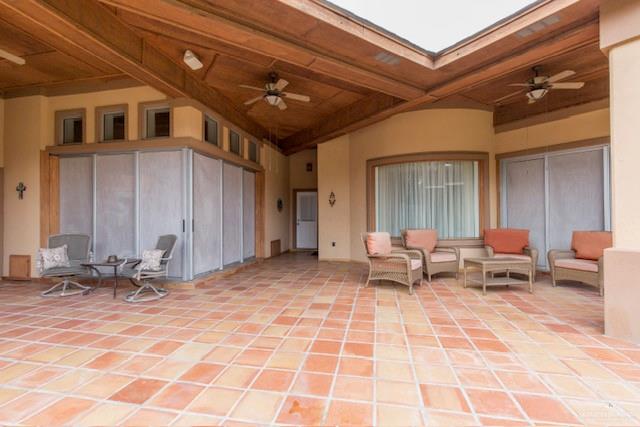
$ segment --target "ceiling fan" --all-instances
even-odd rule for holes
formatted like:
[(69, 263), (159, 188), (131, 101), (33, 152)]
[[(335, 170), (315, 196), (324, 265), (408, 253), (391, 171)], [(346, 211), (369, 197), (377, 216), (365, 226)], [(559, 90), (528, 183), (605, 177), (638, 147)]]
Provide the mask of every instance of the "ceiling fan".
[(307, 96), (283, 91), (289, 82), (279, 77), (277, 73), (271, 72), (269, 75), (269, 82), (265, 84), (264, 88), (241, 84), (240, 87), (262, 92), (264, 93), (243, 103), (246, 105), (250, 105), (261, 100), (265, 100), (270, 106), (276, 106), (281, 110), (285, 110), (287, 107), (284, 98), (290, 99), (303, 102), (309, 102), (311, 97)]
[[(525, 83), (513, 83), (508, 86), (517, 86), (526, 88), (526, 94), (529, 104), (533, 104), (541, 99), (547, 94), (549, 90), (561, 89), (566, 90), (575, 90), (580, 89), (584, 86), (585, 82), (559, 82), (575, 74), (575, 71), (570, 70), (566, 70), (551, 76), (540, 75), (540, 67), (532, 67), (535, 75)], [(518, 94), (522, 93), (525, 88), (505, 96), (495, 101), (497, 103)]]

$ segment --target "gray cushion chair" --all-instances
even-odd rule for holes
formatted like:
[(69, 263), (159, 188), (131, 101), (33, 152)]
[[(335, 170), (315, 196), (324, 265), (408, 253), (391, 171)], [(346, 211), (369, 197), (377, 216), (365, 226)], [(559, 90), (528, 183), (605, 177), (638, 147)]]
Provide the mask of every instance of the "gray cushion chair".
[(44, 291), (41, 295), (47, 297), (62, 297), (89, 293), (94, 287), (83, 285), (71, 279), (83, 276), (90, 276), (90, 270), (80, 264), (90, 262), (91, 236), (83, 234), (59, 234), (49, 236), (48, 241), (48, 248), (57, 248), (67, 245), (67, 253), (69, 260), (70, 267), (54, 267), (41, 271), (41, 277), (45, 278), (62, 279), (48, 290)]
[(153, 279), (164, 278), (168, 278), (169, 263), (172, 258), (173, 253), (177, 240), (177, 235), (163, 235), (159, 237), (155, 249), (164, 251), (160, 263), (160, 269), (156, 270), (149, 270), (143, 268), (142, 260), (138, 259), (130, 260), (125, 260), (122, 268), (121, 275), (128, 278), (134, 286), (139, 288), (125, 296), (124, 300), (131, 303), (152, 301), (165, 297), (170, 292), (163, 288), (154, 286), (151, 282)]

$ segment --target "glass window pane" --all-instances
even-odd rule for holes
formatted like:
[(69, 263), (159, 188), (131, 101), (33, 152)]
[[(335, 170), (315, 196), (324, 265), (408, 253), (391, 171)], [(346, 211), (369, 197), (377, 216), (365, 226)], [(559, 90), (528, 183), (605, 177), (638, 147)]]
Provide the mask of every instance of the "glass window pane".
[(146, 138), (162, 137), (166, 137), (170, 136), (170, 110), (167, 106), (166, 108), (156, 108), (147, 110), (146, 115)]
[(79, 143), (83, 142), (82, 138), (83, 134), (83, 125), (81, 117), (71, 117), (63, 119), (63, 144)]
[(241, 153), (241, 139), (239, 134), (233, 131), (230, 131), (230, 141), (229, 150), (234, 153), (240, 155)]
[(250, 160), (257, 163), (259, 161), (258, 156), (258, 154), (257, 143), (253, 142), (249, 142), (249, 160)]
[(218, 136), (218, 123), (210, 117), (206, 117), (204, 124), (204, 137), (205, 141), (217, 146), (219, 145)]
[(124, 112), (112, 112), (110, 113), (105, 113), (103, 116), (103, 141), (120, 140), (125, 140), (125, 116)]
[(440, 238), (470, 238), (479, 237), (479, 163), (475, 161), (435, 161), (407, 163), (382, 166), (376, 168), (376, 224), (378, 231), (386, 231), (397, 237), (403, 228), (432, 228), (438, 230)]

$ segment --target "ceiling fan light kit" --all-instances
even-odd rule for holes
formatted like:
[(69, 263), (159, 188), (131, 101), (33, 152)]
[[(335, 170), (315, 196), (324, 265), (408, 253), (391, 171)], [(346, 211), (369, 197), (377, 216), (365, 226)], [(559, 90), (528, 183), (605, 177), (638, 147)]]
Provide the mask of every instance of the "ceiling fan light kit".
[(263, 99), (268, 104), (282, 110), (284, 110), (288, 107), (283, 98), (287, 98), (302, 102), (310, 102), (310, 97), (289, 92), (284, 92), (284, 88), (289, 84), (289, 82), (279, 77), (277, 73), (273, 72), (269, 74), (269, 81), (264, 86), (264, 88), (248, 85), (241, 84), (240, 87), (251, 90), (263, 92), (263, 95), (248, 100), (243, 104), (247, 105), (251, 105)]
[[(549, 91), (558, 89), (565, 90), (575, 90), (580, 89), (584, 86), (584, 82), (563, 82), (559, 83), (559, 81), (572, 76), (576, 73), (571, 70), (565, 70), (554, 75), (550, 76), (540, 75), (540, 67), (537, 66), (533, 68), (535, 75), (525, 83), (513, 83), (508, 86), (517, 86), (526, 88), (525, 94), (528, 99), (529, 104), (535, 103), (546, 96)], [(522, 93), (523, 89), (519, 91), (509, 94), (497, 100), (496, 102), (502, 101)]]

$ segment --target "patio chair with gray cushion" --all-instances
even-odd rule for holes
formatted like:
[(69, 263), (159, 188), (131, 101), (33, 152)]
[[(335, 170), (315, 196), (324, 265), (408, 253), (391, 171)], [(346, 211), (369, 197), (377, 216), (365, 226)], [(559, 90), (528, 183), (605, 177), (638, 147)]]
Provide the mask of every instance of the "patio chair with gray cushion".
[(456, 278), (458, 277), (460, 258), (460, 253), (458, 248), (452, 247), (438, 247), (438, 232), (434, 229), (406, 229), (401, 231), (403, 245), (406, 249), (419, 250), (423, 256), (423, 268), (429, 282), (431, 282), (431, 277), (436, 274), (446, 272), (454, 274)]
[(498, 229), (486, 229), (484, 232), (484, 242), (487, 256), (493, 258), (506, 258), (528, 260), (532, 262), (532, 277), (535, 282), (538, 254), (538, 250), (529, 246), (529, 230), (517, 229), (500, 228)]
[(422, 283), (422, 256), (420, 252), (416, 250), (394, 249), (392, 247), (390, 234), (383, 232), (374, 232), (370, 233), (363, 233), (361, 236), (365, 249), (369, 263), (369, 274), (365, 286), (366, 288), (371, 280), (386, 280), (399, 283), (409, 287), (409, 294), (413, 294), (413, 284), (417, 282)]
[[(128, 278), (134, 286), (139, 288), (125, 296), (124, 300), (131, 303), (153, 301), (165, 297), (170, 292), (163, 288), (154, 286), (151, 281), (155, 279), (168, 277), (169, 265), (177, 240), (177, 235), (162, 235), (158, 239), (155, 249), (160, 254), (158, 266), (155, 268), (148, 268), (148, 265), (144, 258), (142, 259), (125, 260), (123, 264), (121, 275)], [(155, 252), (153, 251), (144, 251), (147, 252)]]
[(552, 277), (552, 283), (555, 288), (558, 281), (562, 280), (582, 282), (598, 288), (601, 297), (605, 291), (603, 286), (604, 278), (603, 250), (612, 246), (612, 236), (610, 232), (573, 231), (572, 240), (572, 250), (550, 250), (548, 253), (548, 259)]
[(60, 234), (48, 236), (48, 249), (60, 248), (66, 245), (69, 264), (68, 266), (61, 266), (43, 269), (40, 274), (42, 278), (62, 279), (48, 290), (44, 291), (41, 295), (47, 297), (62, 297), (88, 293), (93, 289), (91, 286), (83, 285), (71, 279), (83, 276), (89, 276), (90, 272), (87, 267), (82, 266), (83, 263), (89, 262), (91, 245), (91, 236), (83, 234)]

